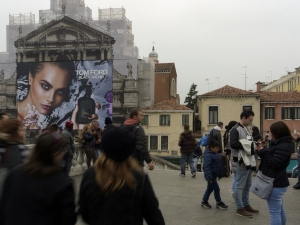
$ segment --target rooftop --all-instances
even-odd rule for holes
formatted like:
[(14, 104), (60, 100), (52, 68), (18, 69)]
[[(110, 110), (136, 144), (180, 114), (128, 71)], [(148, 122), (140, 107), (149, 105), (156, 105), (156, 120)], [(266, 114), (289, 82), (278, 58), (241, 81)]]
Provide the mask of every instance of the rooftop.
[(201, 97), (208, 97), (225, 96), (259, 96), (259, 94), (254, 92), (248, 91), (247, 91), (240, 89), (227, 85), (223, 87), (207, 93), (198, 96)]
[(260, 92), (261, 100), (261, 102), (277, 102), (275, 103), (284, 102), (300, 102), (300, 92)]
[(153, 106), (142, 109), (142, 111), (149, 111), (166, 110), (180, 110), (178, 111), (186, 110), (190, 110), (190, 111), (192, 110), (184, 105), (181, 105), (169, 100), (165, 100), (161, 102), (154, 105)]
[[(196, 178), (192, 178), (188, 171), (186, 177), (178, 177), (179, 171), (165, 170), (154, 170), (152, 171), (146, 171), (149, 175), (153, 187), (156, 195), (159, 201), (159, 206), (163, 214), (166, 224), (167, 225), (197, 225), (201, 224), (206, 225), (264, 225), (269, 224), (269, 214), (266, 201), (259, 198), (250, 192), (250, 202), (253, 208), (260, 210), (260, 214), (255, 214), (253, 218), (244, 218), (240, 217), (235, 214), (236, 208), (231, 195), (231, 187), (232, 177), (224, 178), (219, 181), (219, 185), (221, 190), (221, 195), (222, 201), (229, 206), (227, 210), (220, 210), (215, 208), (215, 202), (213, 194), (211, 194), (209, 202), (213, 207), (210, 209), (201, 208), (201, 201), (206, 188), (206, 181), (204, 180), (203, 173), (198, 172)], [(284, 196), (284, 204), (287, 220), (287, 224), (300, 224), (299, 215), (299, 196), (300, 190), (295, 190), (290, 186)], [(78, 177), (73, 177), (75, 185), (75, 189), (78, 193), (80, 183), (82, 176), (76, 176)], [(292, 186), (298, 181), (294, 178), (289, 180)], [(85, 225), (80, 219), (76, 225)]]
[(171, 70), (175, 65), (174, 63), (156, 63), (155, 66), (155, 71), (167, 70)]

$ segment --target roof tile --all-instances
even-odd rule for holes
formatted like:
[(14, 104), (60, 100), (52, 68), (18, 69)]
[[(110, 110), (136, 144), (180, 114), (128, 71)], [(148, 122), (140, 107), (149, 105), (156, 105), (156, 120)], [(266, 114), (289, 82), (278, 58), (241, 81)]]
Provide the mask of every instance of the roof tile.
[(261, 100), (261, 102), (296, 102), (300, 103), (300, 92), (260, 92)]
[(165, 100), (161, 102), (156, 104), (151, 107), (148, 107), (141, 110), (145, 111), (160, 110), (190, 110), (192, 110), (184, 105), (181, 105), (169, 100)]
[(200, 95), (200, 97), (219, 96), (228, 96), (245, 95), (255, 96), (259, 95), (258, 93), (247, 91), (240, 89), (227, 85), (223, 87), (207, 93)]

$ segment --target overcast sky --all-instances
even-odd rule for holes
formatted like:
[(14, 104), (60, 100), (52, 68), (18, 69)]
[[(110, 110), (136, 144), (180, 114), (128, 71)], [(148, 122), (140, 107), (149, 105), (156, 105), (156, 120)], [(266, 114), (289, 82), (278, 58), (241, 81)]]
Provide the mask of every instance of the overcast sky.
[[(135, 43), (139, 50), (140, 57), (146, 57), (151, 51), (153, 40), (155, 44), (155, 49), (159, 56), (159, 62), (175, 62), (178, 77), (177, 86), (182, 104), (192, 83), (197, 83), (199, 94), (208, 92), (207, 77), (209, 80), (209, 91), (219, 88), (218, 79), (221, 87), (227, 84), (241, 89), (245, 89), (245, 80), (241, 74), (245, 74), (245, 66), (247, 66), (247, 89), (253, 89), (256, 81), (270, 81), (271, 71), (273, 79), (277, 79), (286, 74), (286, 68), (291, 71), (300, 66), (300, 52), (298, 48), (300, 40), (300, 1), (296, 0), (283, 1), (279, 0), (226, 0), (153, 0), (149, 1), (127, 0), (85, 0), (86, 5), (93, 10), (93, 19), (98, 17), (98, 8), (115, 8), (124, 7), (126, 11), (126, 17), (133, 22), (133, 33), (135, 37)], [(36, 22), (38, 18), (38, 9), (50, 9), (50, 0), (1, 0), (2, 6), (0, 10), (0, 52), (6, 51), (6, 26), (9, 22), (9, 14), (27, 13), (31, 12), (36, 15)]]

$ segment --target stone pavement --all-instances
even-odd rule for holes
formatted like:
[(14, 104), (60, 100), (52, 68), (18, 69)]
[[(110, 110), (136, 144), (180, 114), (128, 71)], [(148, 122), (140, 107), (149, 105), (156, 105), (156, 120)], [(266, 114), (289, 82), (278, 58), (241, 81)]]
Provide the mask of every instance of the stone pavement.
[[(230, 207), (226, 210), (215, 209), (215, 202), (213, 194), (211, 196), (209, 202), (212, 206), (212, 209), (206, 209), (201, 207), (201, 200), (205, 190), (206, 190), (206, 182), (203, 176), (203, 173), (197, 173), (196, 178), (191, 178), (190, 173), (185, 177), (179, 177), (179, 171), (167, 170), (155, 170), (148, 172), (157, 197), (159, 198), (160, 207), (167, 225), (223, 225), (269, 225), (269, 215), (266, 201), (262, 200), (250, 192), (250, 202), (253, 207), (260, 210), (260, 214), (256, 215), (252, 218), (243, 218), (235, 215), (235, 210), (236, 210), (231, 193), (231, 185), (232, 177), (224, 178), (219, 181), (221, 192), (222, 201)], [(295, 190), (291, 187), (298, 181), (295, 179), (290, 179), (291, 186), (289, 187), (287, 192), (284, 196), (284, 206), (287, 217), (287, 225), (300, 225), (300, 190)], [(74, 177), (77, 192), (81, 178), (81, 176)], [(83, 225), (84, 223), (80, 221), (76, 225)]]

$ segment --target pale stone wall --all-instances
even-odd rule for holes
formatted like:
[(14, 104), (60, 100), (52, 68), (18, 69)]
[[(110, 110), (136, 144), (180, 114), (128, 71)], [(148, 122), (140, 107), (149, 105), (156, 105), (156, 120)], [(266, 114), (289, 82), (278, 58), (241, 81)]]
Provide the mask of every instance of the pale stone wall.
[(218, 122), (223, 122), (224, 125), (222, 134), (225, 132), (225, 126), (231, 121), (240, 121), (240, 115), (243, 109), (243, 106), (252, 106), (252, 109), (255, 115), (252, 125), (260, 128), (260, 99), (255, 97), (229, 97), (227, 98), (202, 98), (198, 99), (199, 114), (199, 118), (201, 122), (201, 133), (204, 134), (208, 133), (216, 124), (209, 124), (209, 106), (218, 106)]
[[(185, 114), (189, 115), (189, 121), (190, 129), (193, 130), (193, 111), (187, 109), (186, 113), (185, 111), (160, 111), (162, 112), (154, 111), (143, 111), (144, 115), (149, 115), (149, 126), (143, 126), (146, 135), (148, 139), (148, 149), (152, 155), (162, 156), (175, 155), (180, 155), (180, 148), (178, 145), (179, 135), (183, 132), (182, 119), (182, 115)], [(150, 150), (150, 135), (158, 136), (158, 150)], [(160, 115), (170, 115), (170, 126), (159, 126)], [(168, 150), (161, 150), (161, 136), (168, 136)]]

